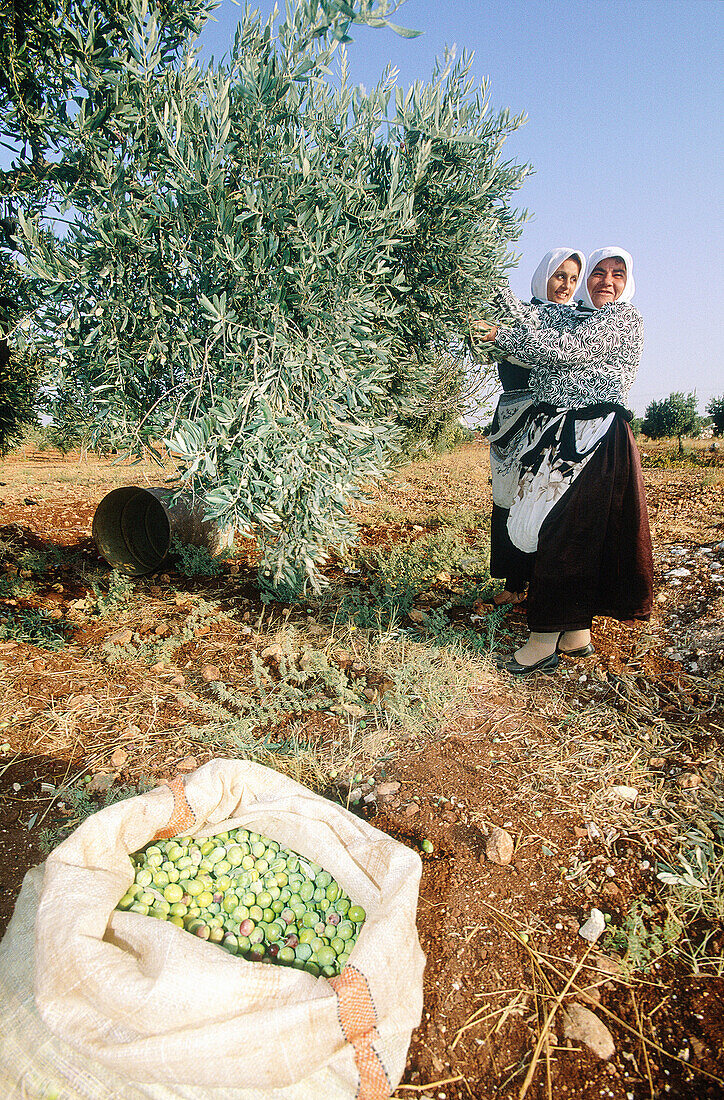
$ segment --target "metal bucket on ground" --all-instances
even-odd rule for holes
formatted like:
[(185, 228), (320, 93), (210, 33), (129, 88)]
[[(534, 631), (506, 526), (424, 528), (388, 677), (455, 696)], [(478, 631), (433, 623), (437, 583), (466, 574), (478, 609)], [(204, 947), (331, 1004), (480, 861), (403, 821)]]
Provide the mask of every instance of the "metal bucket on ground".
[(204, 503), (190, 494), (178, 495), (176, 490), (152, 487), (127, 486), (113, 490), (102, 499), (93, 517), (92, 536), (102, 557), (114, 568), (130, 576), (139, 576), (157, 572), (166, 561), (174, 539), (184, 545), (204, 547), (214, 556), (233, 544), (233, 528), (221, 530), (215, 522), (203, 519)]

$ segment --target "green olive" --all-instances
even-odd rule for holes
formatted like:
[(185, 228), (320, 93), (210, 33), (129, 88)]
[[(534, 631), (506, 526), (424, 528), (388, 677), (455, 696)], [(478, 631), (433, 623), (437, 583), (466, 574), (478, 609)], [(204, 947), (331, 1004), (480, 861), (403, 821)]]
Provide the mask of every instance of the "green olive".
[(135, 878), (118, 903), (117, 908), (169, 922), (233, 954), (268, 964), (290, 965), (316, 976), (332, 977), (342, 972), (366, 915), (363, 907), (353, 903), (327, 870), (256, 832), (237, 829), (195, 842), (188, 836), (154, 844), (130, 856)]

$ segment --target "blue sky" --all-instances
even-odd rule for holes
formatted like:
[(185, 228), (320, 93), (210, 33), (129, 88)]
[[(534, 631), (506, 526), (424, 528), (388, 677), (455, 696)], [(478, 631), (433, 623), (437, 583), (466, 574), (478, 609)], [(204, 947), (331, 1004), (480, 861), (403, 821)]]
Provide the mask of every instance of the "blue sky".
[[(576, 3), (531, 0), (409, 0), (393, 20), (424, 33), (412, 41), (385, 30), (353, 27), (349, 56), (352, 81), (371, 87), (389, 62), (400, 68), (398, 83), (403, 87), (430, 77), (435, 60), (447, 45), (475, 53), (474, 73), (489, 80), (490, 106), (528, 114), (527, 124), (506, 142), (505, 157), (532, 163), (536, 173), (519, 190), (519, 206), (532, 214), (517, 245), (520, 263), (511, 276), (512, 290), (527, 299), (532, 272), (544, 252), (555, 245), (570, 245), (589, 253), (596, 247), (618, 243), (634, 255), (637, 289), (634, 301), (645, 318), (645, 346), (639, 373), (629, 401), (639, 414), (649, 402), (677, 390), (698, 392), (700, 412), (712, 396), (724, 395), (724, 290), (714, 282), (722, 248), (722, 116), (724, 112), (724, 4), (719, 0), (580, 0)], [(204, 53), (220, 59), (228, 50), (242, 10), (231, 0), (223, 0), (202, 37)], [(261, 0), (253, 6), (268, 14), (274, 4)]]

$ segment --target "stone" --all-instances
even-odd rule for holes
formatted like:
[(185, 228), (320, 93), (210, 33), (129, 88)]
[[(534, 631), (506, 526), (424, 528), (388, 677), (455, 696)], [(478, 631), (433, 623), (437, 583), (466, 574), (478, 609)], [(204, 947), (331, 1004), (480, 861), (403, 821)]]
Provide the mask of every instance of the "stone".
[(676, 779), (677, 785), (680, 789), (696, 789), (702, 784), (702, 780), (701, 776), (693, 772), (684, 772)]
[(112, 634), (109, 639), (112, 644), (121, 645), (127, 645), (132, 641), (133, 633), (130, 628), (124, 628)]
[(86, 787), (87, 793), (94, 793), (103, 794), (107, 793), (114, 781), (115, 776), (109, 772), (99, 772), (92, 776)]
[(418, 609), (411, 609), (408, 614), (408, 618), (413, 622), (418, 624), (422, 623), (425, 617), (425, 613)]
[(421, 810), (418, 804), (414, 802), (410, 802), (405, 809), (405, 813), (407, 817), (411, 817), (416, 815)]
[(666, 761), (664, 757), (651, 757), (648, 762), (649, 767), (653, 770), (659, 770), (665, 767)]
[(264, 660), (269, 660), (277, 662), (283, 657), (283, 647), (278, 643), (273, 643), (263, 649), (261, 653), (261, 658)]
[(119, 746), (113, 752), (111, 759), (111, 763), (114, 768), (119, 769), (125, 764), (128, 758), (128, 752)]
[(577, 995), (588, 1004), (594, 1006), (600, 1004), (601, 1000), (601, 994), (598, 985), (590, 985), (581, 989)]
[(377, 788), (377, 792), (380, 797), (386, 797), (395, 794), (400, 788), (400, 783), (396, 781), (388, 781), (379, 784)]
[(176, 765), (177, 771), (186, 772), (190, 772), (196, 769), (197, 765), (197, 761), (196, 757), (192, 755), (189, 755), (185, 757)]
[(590, 916), (578, 930), (578, 934), (588, 942), (594, 943), (598, 940), (605, 930), (606, 926), (603, 913), (598, 908), (592, 908)]
[(563, 1037), (582, 1043), (602, 1060), (609, 1060), (615, 1053), (615, 1046), (611, 1033), (594, 1012), (580, 1004), (572, 1003), (563, 1012)]
[(366, 713), (365, 708), (356, 704), (348, 703), (342, 703), (340, 706), (340, 710), (352, 717), (361, 717)]
[(486, 841), (485, 848), (486, 857), (491, 861), (503, 866), (508, 865), (511, 861), (514, 849), (514, 845), (513, 838), (506, 830), (496, 826), (492, 830)]
[(618, 785), (611, 787), (609, 793), (620, 800), (633, 804), (638, 797), (639, 792), (638, 792), (637, 788), (624, 785)]
[(589, 958), (590, 965), (607, 974), (613, 976), (618, 976), (621, 972), (621, 966), (619, 961), (609, 956), (599, 952), (592, 952)]
[(202, 678), (207, 683), (221, 681), (222, 677), (219, 668), (212, 664), (210, 664), (203, 667), (201, 672)]

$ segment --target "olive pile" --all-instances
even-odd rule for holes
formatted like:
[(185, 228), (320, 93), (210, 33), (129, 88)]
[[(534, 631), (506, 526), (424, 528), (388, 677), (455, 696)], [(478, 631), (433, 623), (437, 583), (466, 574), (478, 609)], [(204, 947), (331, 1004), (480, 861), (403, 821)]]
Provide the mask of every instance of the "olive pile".
[(355, 905), (326, 870), (258, 833), (239, 828), (200, 841), (184, 836), (153, 843), (131, 856), (135, 871), (134, 881), (116, 908), (166, 920), (245, 959), (290, 965), (318, 976), (335, 977), (343, 969), (367, 914), (361, 906)]

